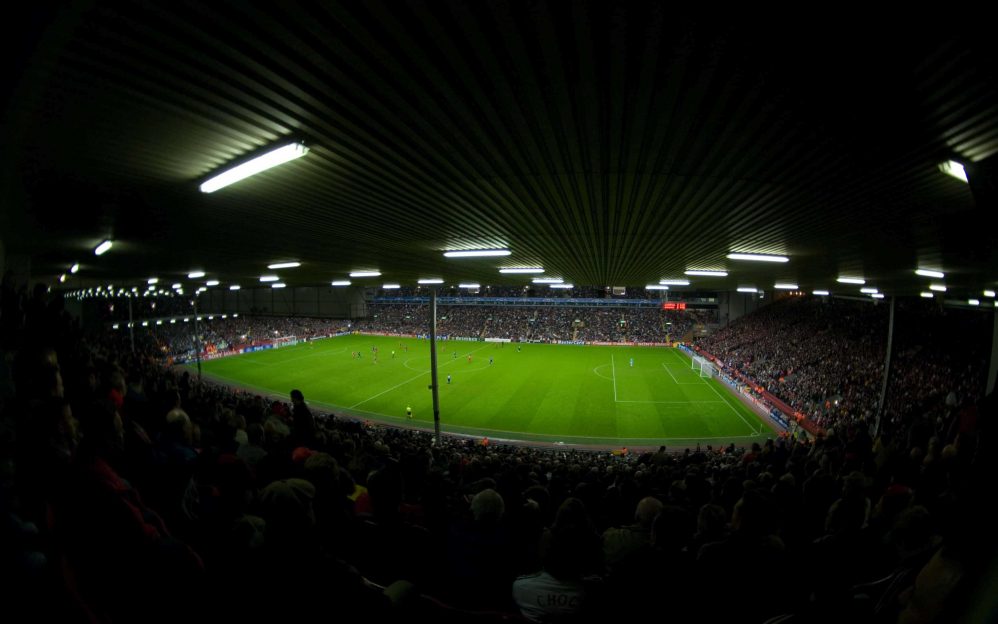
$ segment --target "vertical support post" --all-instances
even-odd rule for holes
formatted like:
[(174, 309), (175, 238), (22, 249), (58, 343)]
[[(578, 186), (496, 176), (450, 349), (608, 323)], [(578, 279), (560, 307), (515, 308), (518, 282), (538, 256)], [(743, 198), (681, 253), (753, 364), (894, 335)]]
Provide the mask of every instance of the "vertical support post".
[(435, 288), (431, 290), (431, 324), (430, 331), (431, 383), (430, 387), (432, 394), (434, 425), (434, 442), (435, 446), (440, 446), (440, 430), (439, 407), (438, 379), (436, 341), (437, 321), (437, 293)]
[(134, 355), (135, 351), (134, 337), (132, 299), (130, 292), (127, 298), (128, 302), (129, 324), (128, 322), (131, 350)]
[(197, 299), (196, 293), (192, 302), (194, 310), (194, 339), (196, 358), (198, 377), (198, 381), (200, 381), (202, 376), (201, 357), (201, 346), (199, 334), (199, 329)]
[(892, 347), (894, 330), (895, 308), (896, 296), (891, 296), (890, 301), (889, 318), (888, 339), (884, 365), (883, 380), (874, 427), (873, 436), (879, 435), (880, 425), (884, 410), (891, 368)]

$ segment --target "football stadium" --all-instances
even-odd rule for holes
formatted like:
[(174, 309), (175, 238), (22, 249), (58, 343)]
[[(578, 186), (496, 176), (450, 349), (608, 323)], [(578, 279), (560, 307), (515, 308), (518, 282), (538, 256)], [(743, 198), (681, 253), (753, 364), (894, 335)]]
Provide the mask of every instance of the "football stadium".
[(9, 21), (0, 222), (0, 574), (5, 580), (0, 620), (103, 623), (219, 620), (277, 622), (319, 618), (350, 622), (582, 623), (623, 619), (790, 624), (978, 623), (998, 620), (998, 541), (990, 512), (998, 461), (998, 229), (998, 43), (987, 20), (826, 15), (805, 22), (777, 14), (695, 16), (658, 2), (494, 0), (320, 0), (276, 3), (38, 3)]

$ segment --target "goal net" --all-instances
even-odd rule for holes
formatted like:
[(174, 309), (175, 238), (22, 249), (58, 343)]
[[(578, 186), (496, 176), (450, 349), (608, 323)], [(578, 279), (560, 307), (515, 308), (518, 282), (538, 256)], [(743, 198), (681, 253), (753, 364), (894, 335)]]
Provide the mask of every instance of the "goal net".
[(692, 369), (697, 371), (700, 377), (707, 378), (717, 376), (717, 369), (712, 363), (702, 356), (693, 356), (692, 361)]

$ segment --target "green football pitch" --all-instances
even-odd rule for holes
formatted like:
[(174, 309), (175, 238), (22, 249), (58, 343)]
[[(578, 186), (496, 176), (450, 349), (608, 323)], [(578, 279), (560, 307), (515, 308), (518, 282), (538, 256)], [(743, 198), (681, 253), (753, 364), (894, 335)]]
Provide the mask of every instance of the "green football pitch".
[[(499, 438), (603, 446), (634, 446), (748, 443), (774, 435), (762, 419), (717, 380), (702, 378), (681, 350), (670, 348), (522, 344), (519, 353), (516, 344), (445, 341), (438, 342), (439, 393), (441, 428), (447, 432)], [(428, 340), (351, 335), (203, 362), (203, 373), (209, 378), (285, 399), (292, 388), (301, 389), (312, 408), (384, 422), (421, 427), (433, 427)], [(413, 420), (405, 418), (406, 407), (412, 407)], [(376, 364), (372, 347), (379, 349)]]

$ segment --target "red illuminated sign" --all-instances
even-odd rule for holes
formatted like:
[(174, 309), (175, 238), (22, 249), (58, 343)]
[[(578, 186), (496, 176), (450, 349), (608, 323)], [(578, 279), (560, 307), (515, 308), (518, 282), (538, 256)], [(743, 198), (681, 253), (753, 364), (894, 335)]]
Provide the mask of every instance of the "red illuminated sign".
[(686, 310), (686, 302), (666, 302), (662, 304), (662, 309), (667, 310)]

